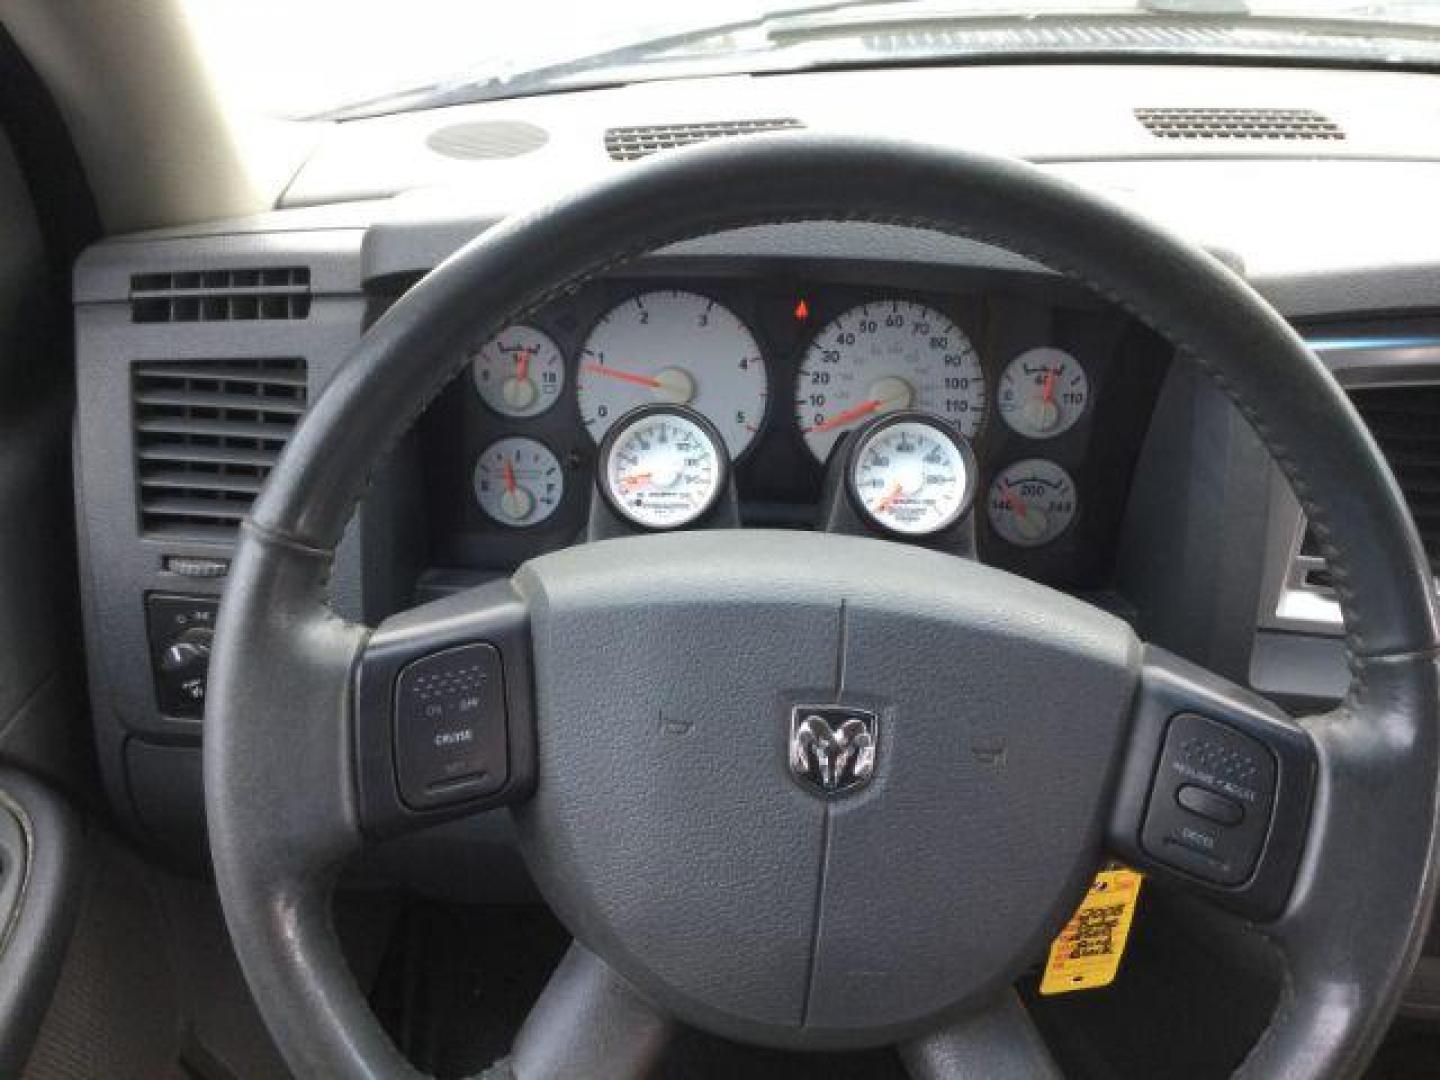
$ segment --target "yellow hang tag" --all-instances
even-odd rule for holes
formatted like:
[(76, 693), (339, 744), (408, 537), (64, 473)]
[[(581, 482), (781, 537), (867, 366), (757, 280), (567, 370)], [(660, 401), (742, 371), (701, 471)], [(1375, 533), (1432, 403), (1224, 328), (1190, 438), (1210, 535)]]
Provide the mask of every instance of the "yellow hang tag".
[(1039, 990), (1043, 996), (1107, 986), (1115, 979), (1122, 958), (1136, 907), (1143, 875), (1127, 868), (1114, 866), (1099, 872), (1073, 916), (1052, 944)]

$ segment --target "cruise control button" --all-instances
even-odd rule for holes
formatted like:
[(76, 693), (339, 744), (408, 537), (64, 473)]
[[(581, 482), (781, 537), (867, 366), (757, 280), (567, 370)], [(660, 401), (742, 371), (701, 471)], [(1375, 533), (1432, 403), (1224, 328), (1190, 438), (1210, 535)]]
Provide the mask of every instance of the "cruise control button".
[(1237, 886), (1251, 876), (1264, 847), (1276, 791), (1277, 768), (1274, 756), (1260, 741), (1220, 721), (1192, 713), (1179, 713), (1170, 719), (1158, 760), (1151, 796), (1141, 832), (1141, 846), (1151, 856), (1175, 868), (1222, 886)]
[(1197, 815), (1222, 825), (1233, 826), (1240, 823), (1244, 816), (1244, 809), (1238, 802), (1195, 785), (1186, 785), (1179, 788), (1176, 794), (1177, 803), (1183, 808)]
[(489, 644), (477, 643), (454, 648), (414, 661), (404, 668), (397, 679), (394, 724), (397, 780), (401, 796), (406, 805), (421, 809), (470, 799), (499, 790), (508, 779), (508, 735), (501, 661), (498, 651)]

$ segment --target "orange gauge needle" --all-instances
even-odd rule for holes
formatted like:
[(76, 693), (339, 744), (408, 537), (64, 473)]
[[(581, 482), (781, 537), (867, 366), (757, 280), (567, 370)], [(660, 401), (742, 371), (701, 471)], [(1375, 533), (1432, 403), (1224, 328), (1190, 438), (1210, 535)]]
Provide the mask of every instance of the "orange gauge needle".
[(864, 401), (853, 407), (836, 414), (808, 429), (808, 433), (822, 433), (844, 425), (868, 415), (897, 399), (892, 397), (883, 399), (875, 398)]
[(1044, 377), (1042, 387), (1042, 401), (1047, 404), (1053, 402), (1054, 388), (1056, 376), (1054, 369), (1047, 371)]
[(1001, 488), (1002, 498), (1009, 507), (1019, 518), (1024, 519), (1027, 515), (1028, 511), (1026, 505), (1022, 502), (1015, 499), (1011, 490), (1007, 485)]
[(659, 389), (662, 385), (659, 380), (651, 377), (621, 370), (602, 364), (588, 363), (583, 366), (583, 370), (595, 374), (653, 389)]
[(521, 350), (517, 352), (516, 363), (515, 377), (517, 381), (522, 383), (528, 380), (529, 371), (531, 360), (531, 352), (527, 350)]
[(516, 490), (517, 486), (515, 472), (512, 463), (507, 457), (502, 464), (503, 479), (506, 492), (513, 494)]
[(620, 477), (620, 482), (627, 487), (634, 487), (649, 482), (653, 476), (650, 472), (643, 472)]
[(903, 489), (900, 483), (896, 482), (891, 489), (881, 500), (875, 507), (876, 512), (882, 512), (887, 509), (901, 496)]

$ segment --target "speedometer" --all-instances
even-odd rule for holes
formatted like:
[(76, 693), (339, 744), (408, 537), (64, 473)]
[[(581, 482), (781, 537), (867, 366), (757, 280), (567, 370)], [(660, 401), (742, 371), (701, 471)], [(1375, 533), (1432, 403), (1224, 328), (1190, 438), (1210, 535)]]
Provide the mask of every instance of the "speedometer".
[(800, 366), (796, 394), (796, 418), (810, 451), (823, 463), (841, 434), (875, 415), (901, 410), (919, 410), (948, 420), (969, 439), (979, 431), (986, 405), (986, 381), (979, 359), (967, 336), (954, 322), (935, 309), (913, 301), (896, 299), (860, 304), (832, 320), (816, 335)]
[(583, 422), (598, 443), (616, 420), (640, 405), (658, 403), (690, 406), (718, 428), (732, 457), (737, 457), (747, 448), (764, 420), (767, 395), (766, 375), (760, 349), (752, 333), (732, 311), (709, 297), (679, 289), (641, 293), (616, 307), (600, 318), (583, 347), (576, 382), (578, 401)]

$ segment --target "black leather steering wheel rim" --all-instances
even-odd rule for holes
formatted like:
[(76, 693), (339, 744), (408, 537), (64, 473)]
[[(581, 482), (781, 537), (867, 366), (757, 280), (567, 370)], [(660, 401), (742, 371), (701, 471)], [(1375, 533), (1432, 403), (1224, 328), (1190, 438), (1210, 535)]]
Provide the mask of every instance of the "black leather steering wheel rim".
[(207, 812), (217, 880), (236, 951), (271, 1030), (297, 1073), (386, 1077), (411, 1071), (370, 1015), (341, 958), (328, 915), (329, 890), (339, 865), (359, 844), (349, 720), (351, 672), (368, 634), (332, 614), (325, 596), (334, 549), (376, 465), (461, 364), (465, 346), (613, 265), (674, 242), (731, 228), (785, 221), (858, 220), (927, 228), (993, 244), (1073, 277), (1139, 316), (1217, 383), (1246, 416), (1291, 482), (1321, 542), (1340, 595), (1354, 680), (1345, 706), (1308, 725), (1322, 764), (1308, 844), (1276, 941), (1285, 956), (1287, 986), (1272, 1024), (1239, 1071), (1244, 1076), (1334, 1076), (1358, 1071), (1384, 1030), (1423, 938), (1434, 889), (1440, 712), (1436, 683), (1436, 618), (1429, 567), (1392, 476), (1349, 401), (1286, 323), (1238, 277), (1210, 256), (1118, 207), (1023, 163), (902, 143), (789, 135), (740, 140), (657, 157), (567, 199), (493, 228), (436, 269), (377, 322), (301, 424), (241, 534), (217, 635), (205, 741)]

